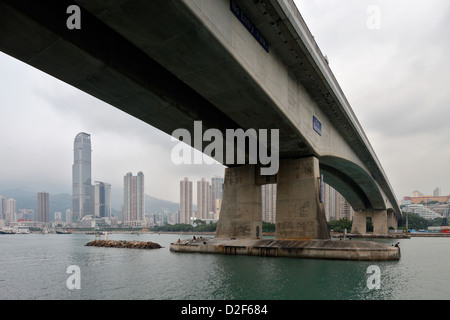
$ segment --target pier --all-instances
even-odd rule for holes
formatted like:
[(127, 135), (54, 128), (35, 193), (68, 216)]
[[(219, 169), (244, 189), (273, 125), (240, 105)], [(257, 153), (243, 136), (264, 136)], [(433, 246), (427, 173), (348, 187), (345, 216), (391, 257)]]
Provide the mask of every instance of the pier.
[(399, 247), (389, 245), (377, 242), (371, 241), (337, 240), (296, 240), (252, 239), (227, 239), (200, 238), (193, 240), (185, 240), (170, 244), (170, 250), (174, 252), (195, 253), (201, 253), (256, 256), (304, 258), (320, 259), (343, 260), (368, 261), (376, 261), (399, 260), (401, 255)]

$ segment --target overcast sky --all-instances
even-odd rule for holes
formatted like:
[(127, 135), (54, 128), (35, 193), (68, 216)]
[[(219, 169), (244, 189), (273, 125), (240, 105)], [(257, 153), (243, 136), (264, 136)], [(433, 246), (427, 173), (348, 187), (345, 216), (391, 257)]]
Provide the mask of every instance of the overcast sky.
[[(450, 67), (445, 55), (450, 52), (450, 0), (413, 1), (409, 0), (366, 1), (362, 0), (296, 0), (297, 5), (323, 53), (328, 57), (330, 67), (342, 88), (372, 145), (399, 199), (417, 189), (425, 194), (432, 194), (434, 188), (440, 187), (444, 195), (450, 194)], [(28, 187), (31, 191), (42, 190), (71, 193), (71, 169), (73, 161), (73, 140), (80, 131), (90, 133), (92, 140), (92, 179), (111, 183), (113, 187), (122, 188), (124, 175), (128, 172), (135, 174), (139, 171), (144, 172), (146, 193), (167, 200), (179, 202), (179, 181), (185, 177), (194, 180), (225, 174), (222, 165), (174, 165), (170, 160), (170, 153), (175, 144), (168, 135), (66, 84), (0, 52), (0, 190), (8, 187)]]

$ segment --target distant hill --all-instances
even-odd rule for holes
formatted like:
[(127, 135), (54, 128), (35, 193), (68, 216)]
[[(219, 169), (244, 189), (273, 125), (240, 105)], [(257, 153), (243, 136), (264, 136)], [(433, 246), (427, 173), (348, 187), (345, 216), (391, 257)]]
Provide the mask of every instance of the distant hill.
[[(17, 202), (17, 212), (20, 209), (33, 209), (36, 217), (37, 213), (37, 190), (36, 192), (19, 188), (9, 189), (0, 190), (0, 195), (2, 195), (6, 198), (14, 198)], [(65, 193), (57, 194), (49, 193), (49, 209), (50, 221), (53, 221), (55, 212), (62, 212), (64, 216), (66, 210), (72, 208), (72, 195)], [(180, 204), (173, 202), (156, 198), (149, 195), (145, 195), (145, 199), (146, 213), (162, 213), (164, 209), (172, 213), (177, 212), (180, 208)], [(114, 199), (117, 201), (112, 201), (112, 213), (120, 217), (122, 200)]]

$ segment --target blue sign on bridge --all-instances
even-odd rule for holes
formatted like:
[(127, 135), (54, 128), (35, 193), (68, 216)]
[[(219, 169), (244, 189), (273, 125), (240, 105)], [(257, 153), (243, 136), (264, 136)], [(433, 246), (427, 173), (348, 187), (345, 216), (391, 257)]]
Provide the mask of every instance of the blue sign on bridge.
[(230, 8), (231, 10), (234, 14), (247, 29), (264, 49), (265, 49), (266, 52), (269, 52), (269, 44), (268, 42), (261, 33), (254, 25), (240, 7), (238, 7), (235, 1), (236, 0), (231, 0), (230, 3)]
[(314, 131), (315, 131), (320, 135), (321, 135), (322, 127), (321, 123), (314, 115), (313, 118), (313, 127)]

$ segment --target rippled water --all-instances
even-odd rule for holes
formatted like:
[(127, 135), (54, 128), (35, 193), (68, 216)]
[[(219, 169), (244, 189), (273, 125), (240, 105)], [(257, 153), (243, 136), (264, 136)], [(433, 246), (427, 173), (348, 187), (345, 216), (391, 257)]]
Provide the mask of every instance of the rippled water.
[[(50, 234), (30, 234), (26, 235), (0, 235), (0, 299), (44, 299), (106, 299), (167, 299), (184, 300), (253, 299), (257, 300), (330, 299), (449, 299), (448, 270), (450, 263), (450, 238), (416, 238), (400, 240), (402, 258), (395, 262), (366, 262), (318, 260), (177, 253), (170, 252), (169, 243), (191, 236), (171, 234), (143, 234), (139, 235), (117, 234), (110, 235), (109, 239), (152, 241), (161, 244), (165, 248), (150, 250), (86, 247), (86, 243), (94, 239), (93, 235), (77, 234), (64, 235)], [(381, 273), (381, 288), (370, 290), (367, 285), (368, 274), (366, 269), (371, 265), (378, 265)], [(77, 265), (80, 269), (81, 289), (68, 289), (66, 282), (71, 274), (66, 273), (68, 265)]]

